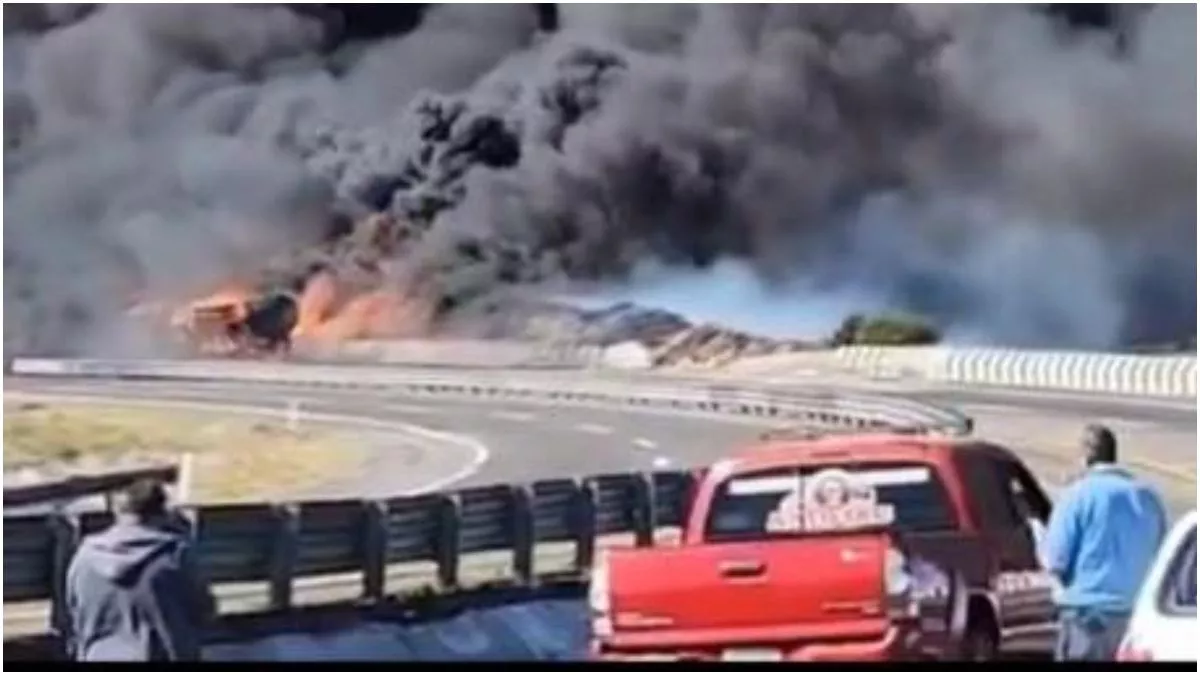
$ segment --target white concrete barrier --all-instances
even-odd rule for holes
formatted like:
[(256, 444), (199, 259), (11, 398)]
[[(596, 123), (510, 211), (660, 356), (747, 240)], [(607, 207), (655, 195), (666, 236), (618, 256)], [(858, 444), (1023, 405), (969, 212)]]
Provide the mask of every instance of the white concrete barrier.
[[(965, 349), (936, 347), (846, 347), (836, 350), (836, 360), (830, 369), (878, 378), (911, 378), (978, 386), (1051, 389), (1122, 395), (1182, 398), (1196, 398), (1196, 355), (1145, 355), (1003, 349)], [(787, 378), (790, 369), (799, 374), (812, 366), (814, 356), (798, 353), (790, 362), (788, 356), (772, 357), (771, 375)], [(752, 359), (737, 365), (735, 371), (754, 371)]]

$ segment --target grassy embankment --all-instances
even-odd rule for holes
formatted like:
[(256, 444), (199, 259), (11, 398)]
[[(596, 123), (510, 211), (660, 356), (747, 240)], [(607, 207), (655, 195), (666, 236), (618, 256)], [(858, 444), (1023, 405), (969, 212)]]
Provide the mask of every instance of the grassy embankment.
[(5, 473), (32, 472), (43, 478), (99, 472), (109, 468), (178, 462), (186, 452), (194, 455), (189, 501), (196, 503), (222, 503), (287, 499), (304, 491), (355, 474), (366, 457), (348, 433), (302, 423), (293, 432), (281, 418), (233, 415), (198, 410), (157, 408), (133, 405), (98, 405), (62, 402), (43, 403), (5, 400), (3, 464)]

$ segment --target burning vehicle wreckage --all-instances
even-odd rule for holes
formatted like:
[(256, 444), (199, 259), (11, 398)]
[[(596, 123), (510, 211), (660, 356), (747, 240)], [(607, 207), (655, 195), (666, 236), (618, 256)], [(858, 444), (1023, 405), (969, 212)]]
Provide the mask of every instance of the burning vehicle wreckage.
[(338, 344), (352, 340), (425, 339), (489, 339), (604, 347), (634, 343), (645, 349), (653, 366), (697, 365), (716, 366), (743, 357), (802, 350), (814, 346), (808, 342), (775, 340), (709, 324), (695, 324), (674, 313), (622, 303), (599, 309), (584, 309), (567, 303), (516, 298), (490, 298), (468, 309), (437, 314), (432, 303), (374, 289), (355, 292), (324, 269), (291, 288), (274, 288), (255, 293), (243, 288), (230, 288), (172, 308), (164, 303), (144, 303), (131, 308), (129, 315), (143, 329), (150, 327), (183, 350), (196, 355), (232, 358), (280, 358), (335, 354)]
[(171, 327), (200, 353), (230, 356), (259, 356), (290, 353), (293, 335), (299, 317), (298, 302), (293, 295), (282, 293), (274, 293), (254, 298), (242, 299), (231, 298), (224, 302), (198, 302), (174, 313), (171, 318)]

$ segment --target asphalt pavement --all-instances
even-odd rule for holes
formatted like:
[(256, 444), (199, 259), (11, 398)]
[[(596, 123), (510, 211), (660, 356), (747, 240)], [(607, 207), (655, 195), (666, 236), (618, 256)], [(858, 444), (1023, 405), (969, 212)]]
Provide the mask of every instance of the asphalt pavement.
[[(5, 379), (6, 390), (103, 399), (130, 399), (161, 404), (221, 406), (282, 415), (296, 402), (305, 417), (332, 416), (353, 427), (357, 420), (403, 425), (474, 440), (487, 451), (484, 458), (433, 441), (390, 454), (385, 441), (375, 442), (373, 458), (361, 477), (297, 497), (389, 496), (427, 489), (661, 468), (697, 466), (714, 461), (773, 425), (765, 420), (621, 408), (419, 396), (378, 390), (334, 390), (239, 383), (12, 379)], [(961, 390), (900, 383), (870, 386), (860, 383), (852, 389), (912, 398), (958, 408), (976, 417), (979, 431), (1014, 445), (1046, 483), (1057, 484), (1078, 465), (1071, 443), (1084, 423), (1098, 420), (1114, 425), (1130, 455), (1167, 491), (1175, 511), (1195, 505), (1196, 422), (1194, 405), (1177, 401), (1150, 401), (995, 390)]]

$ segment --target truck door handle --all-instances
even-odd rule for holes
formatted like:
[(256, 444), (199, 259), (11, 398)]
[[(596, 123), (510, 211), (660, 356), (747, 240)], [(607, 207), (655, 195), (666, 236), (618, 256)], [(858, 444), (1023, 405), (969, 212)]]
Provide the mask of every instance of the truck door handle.
[(762, 561), (747, 560), (749, 561), (724, 561), (719, 564), (719, 572), (722, 577), (733, 578), (744, 578), (760, 576), (765, 572), (766, 566)]

